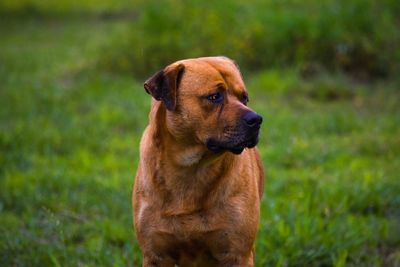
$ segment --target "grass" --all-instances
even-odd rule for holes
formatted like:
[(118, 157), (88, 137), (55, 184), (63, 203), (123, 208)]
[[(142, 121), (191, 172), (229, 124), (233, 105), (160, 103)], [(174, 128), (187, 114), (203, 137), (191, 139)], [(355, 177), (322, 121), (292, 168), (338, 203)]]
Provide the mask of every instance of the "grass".
[[(141, 266), (141, 256), (133, 235), (130, 198), (138, 157), (138, 146), (141, 134), (146, 124), (150, 100), (140, 82), (128, 75), (99, 71), (96, 65), (111, 37), (119, 34), (127, 27), (126, 22), (117, 20), (19, 19), (6, 18), (0, 22), (0, 145), (0, 261), (3, 266)], [(302, 78), (296, 70), (268, 70), (246, 76), (251, 98), (250, 106), (265, 116), (259, 148), (266, 168), (266, 185), (262, 208), (262, 219), (256, 246), (258, 266), (400, 266), (400, 92), (397, 84), (387, 81), (370, 84), (358, 84), (340, 75), (323, 73), (311, 78)]]
[(217, 2), (168, 0), (162, 2), (149, 0), (138, 2), (135, 7), (137, 14), (129, 30), (115, 40), (104, 54), (101, 61), (105, 68), (114, 71), (128, 71), (143, 79), (149, 72), (154, 72), (161, 66), (181, 58), (195, 57), (207, 54), (221, 54), (234, 58), (240, 65), (243, 71), (259, 71), (266, 68), (298, 65), (306, 69), (313, 66), (346, 72), (360, 79), (395, 76), (400, 70), (400, 30), (399, 26), (400, 2), (396, 0), (355, 0), (342, 2), (334, 0), (305, 0), (299, 1), (253, 0), (249, 1), (231, 0), (221, 0)]

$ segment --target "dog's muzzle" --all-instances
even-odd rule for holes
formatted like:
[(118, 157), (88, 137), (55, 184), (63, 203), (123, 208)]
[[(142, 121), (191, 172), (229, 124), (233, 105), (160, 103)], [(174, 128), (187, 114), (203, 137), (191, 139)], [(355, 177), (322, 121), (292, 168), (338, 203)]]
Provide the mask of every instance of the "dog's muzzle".
[(207, 140), (206, 145), (208, 149), (216, 153), (225, 151), (229, 151), (235, 154), (239, 154), (246, 148), (252, 148), (256, 146), (259, 140), (259, 132), (262, 121), (262, 117), (253, 111), (249, 111), (242, 116), (240, 121), (233, 131), (229, 131), (226, 138), (223, 140), (219, 140), (211, 138)]

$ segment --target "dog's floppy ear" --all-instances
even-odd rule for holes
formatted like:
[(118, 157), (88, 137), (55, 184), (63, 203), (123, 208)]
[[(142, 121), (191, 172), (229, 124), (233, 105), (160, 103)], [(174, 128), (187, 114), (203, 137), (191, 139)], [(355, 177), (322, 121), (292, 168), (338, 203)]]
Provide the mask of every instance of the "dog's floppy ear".
[(152, 95), (156, 100), (163, 101), (167, 109), (171, 111), (175, 110), (176, 105), (177, 93), (178, 88), (184, 69), (184, 64), (179, 64), (177, 65), (171, 65), (166, 67), (165, 69), (161, 70), (145, 81), (144, 86), (146, 92)]

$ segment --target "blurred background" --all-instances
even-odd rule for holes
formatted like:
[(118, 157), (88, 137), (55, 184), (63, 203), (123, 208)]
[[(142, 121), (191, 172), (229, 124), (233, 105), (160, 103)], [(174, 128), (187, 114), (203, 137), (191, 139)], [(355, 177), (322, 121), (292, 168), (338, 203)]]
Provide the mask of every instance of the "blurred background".
[(250, 94), (250, 106), (263, 115), (264, 120), (259, 147), (266, 169), (266, 184), (262, 207), (262, 219), (256, 246), (256, 266), (400, 266), (400, 1), (396, 0), (300, 0), (140, 1), (92, 0), (88, 1), (0, 0), (0, 266), (141, 266), (141, 255), (133, 235), (130, 197), (138, 159), (139, 140), (147, 121), (150, 99), (142, 87), (143, 81), (165, 65), (182, 58), (225, 54), (239, 64)]

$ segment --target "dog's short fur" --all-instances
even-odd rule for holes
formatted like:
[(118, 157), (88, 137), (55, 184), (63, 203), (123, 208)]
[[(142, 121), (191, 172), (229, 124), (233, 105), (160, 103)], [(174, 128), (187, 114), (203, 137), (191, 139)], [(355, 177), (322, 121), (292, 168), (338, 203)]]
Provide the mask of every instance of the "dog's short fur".
[(142, 136), (140, 148), (140, 160), (133, 193), (134, 223), (137, 236), (143, 255), (143, 266), (159, 266), (163, 267), (184, 266), (254, 266), (254, 243), (259, 221), (260, 200), (263, 190), (263, 169), (259, 154), (255, 147), (262, 118), (247, 106), (247, 92), (239, 70), (233, 61), (224, 57), (206, 57), (178, 61), (168, 66), (147, 80), (144, 85), (145, 90), (154, 97), (149, 116), (149, 123)]

